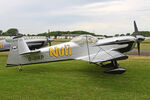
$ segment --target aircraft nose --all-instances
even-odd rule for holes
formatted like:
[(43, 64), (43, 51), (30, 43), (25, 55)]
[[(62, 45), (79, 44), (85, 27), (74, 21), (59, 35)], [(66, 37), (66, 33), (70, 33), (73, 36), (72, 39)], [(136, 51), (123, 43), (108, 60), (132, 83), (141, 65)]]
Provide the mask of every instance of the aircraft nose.
[(136, 37), (139, 42), (140, 40), (140, 42), (145, 40), (145, 37), (141, 35), (137, 35)]

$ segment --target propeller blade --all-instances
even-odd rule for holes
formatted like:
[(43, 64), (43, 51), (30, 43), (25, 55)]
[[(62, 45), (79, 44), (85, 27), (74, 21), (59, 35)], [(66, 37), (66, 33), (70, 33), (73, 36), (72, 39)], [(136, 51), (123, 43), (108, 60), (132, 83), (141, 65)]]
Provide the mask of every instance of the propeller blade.
[(135, 36), (135, 37), (137, 40), (137, 45), (138, 51), (138, 55), (140, 55), (140, 43), (145, 40), (145, 37), (139, 33), (138, 28), (135, 21), (134, 22), (134, 28), (135, 32), (134, 30)]
[(140, 54), (140, 42), (137, 42), (138, 54), (139, 56)]
[(134, 28), (135, 36), (138, 35), (139, 35), (139, 33), (135, 20), (134, 23)]

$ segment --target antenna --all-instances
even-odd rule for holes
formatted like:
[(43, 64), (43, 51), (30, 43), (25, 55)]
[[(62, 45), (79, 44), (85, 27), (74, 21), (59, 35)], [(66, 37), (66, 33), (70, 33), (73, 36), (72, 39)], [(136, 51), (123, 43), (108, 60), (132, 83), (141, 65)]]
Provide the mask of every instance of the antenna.
[(89, 60), (90, 63), (90, 54), (88, 42), (87, 34), (86, 33), (86, 37), (87, 47)]

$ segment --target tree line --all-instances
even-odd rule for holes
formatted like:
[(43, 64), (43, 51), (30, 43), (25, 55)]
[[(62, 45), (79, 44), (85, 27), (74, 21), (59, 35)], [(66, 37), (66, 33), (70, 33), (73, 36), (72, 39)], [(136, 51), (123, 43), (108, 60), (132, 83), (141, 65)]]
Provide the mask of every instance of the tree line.
[(15, 36), (19, 34), (20, 34), (18, 30), (19, 29), (13, 28), (8, 29), (6, 32), (3, 32), (1, 29), (0, 32), (0, 36)]
[(92, 35), (96, 36), (94, 35), (96, 34), (84, 31), (54, 31), (52, 32), (51, 32), (47, 33), (49, 32), (41, 33), (37, 34), (37, 36), (61, 36), (65, 34), (65, 35), (69, 35), (76, 34), (80, 35), (85, 34)]
[[(139, 31), (139, 34), (143, 35), (145, 37), (150, 37), (150, 31)], [(134, 32), (132, 33), (121, 34), (117, 34), (113, 35), (117, 37), (118, 36), (128, 36), (132, 35), (135, 36), (137, 34)]]
[[(97, 35), (94, 33), (89, 32), (85, 31), (54, 31), (52, 32), (48, 32), (50, 33), (46, 32), (37, 34), (26, 34), (28, 35), (23, 34), (21, 35), (30, 36), (47, 36), (45, 37), (52, 36), (61, 36), (65, 34), (65, 35), (76, 34), (80, 35), (85, 34), (96, 36), (110, 37), (111, 36), (103, 35)], [(22, 34), (18, 32), (20, 31), (16, 28), (11, 28), (9, 29), (5, 32), (4, 33), (1, 29), (0, 32), (0, 36), (15, 36), (20, 34)], [(150, 31), (140, 31), (139, 33), (144, 36), (146, 37), (150, 37)], [(119, 34), (117, 34), (113, 35), (117, 37), (118, 36), (126, 36), (135, 35), (134, 31), (133, 33)]]

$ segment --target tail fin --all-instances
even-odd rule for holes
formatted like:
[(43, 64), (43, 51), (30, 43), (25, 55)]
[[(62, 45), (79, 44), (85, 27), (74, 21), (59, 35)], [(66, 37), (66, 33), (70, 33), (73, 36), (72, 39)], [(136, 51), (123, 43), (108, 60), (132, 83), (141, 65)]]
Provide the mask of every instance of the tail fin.
[(22, 63), (22, 59), (20, 59), (22, 55), (21, 54), (25, 53), (30, 52), (30, 51), (26, 43), (23, 38), (14, 38), (13, 42), (11, 44), (10, 51), (8, 57), (7, 63), (7, 67), (12, 66), (21, 65)]

